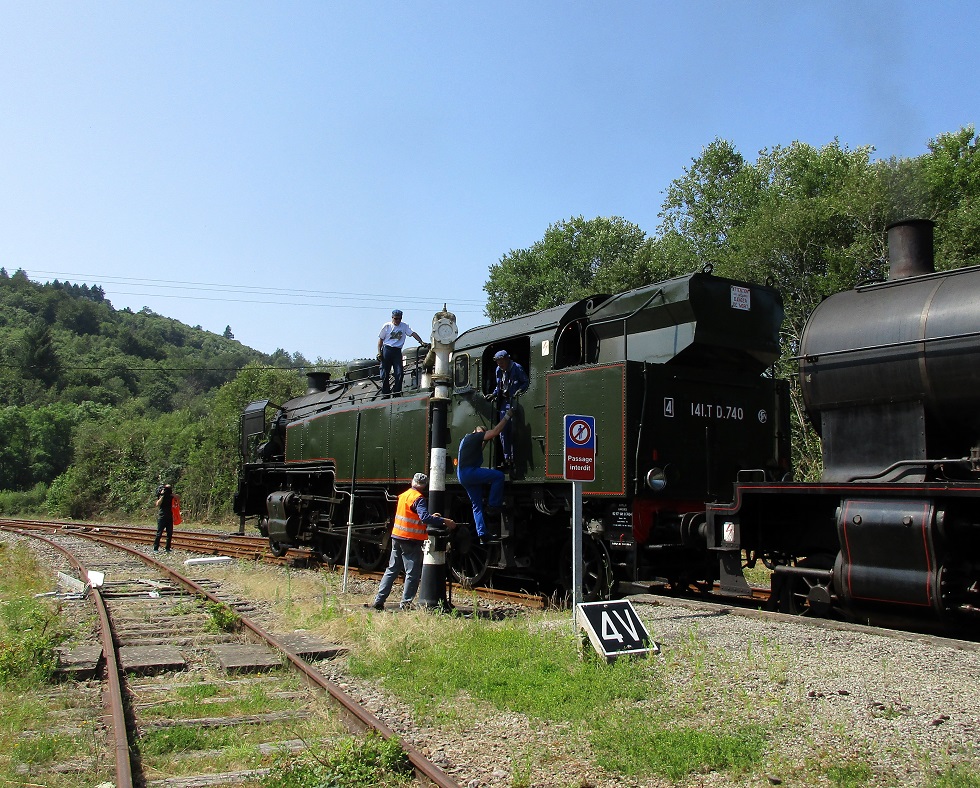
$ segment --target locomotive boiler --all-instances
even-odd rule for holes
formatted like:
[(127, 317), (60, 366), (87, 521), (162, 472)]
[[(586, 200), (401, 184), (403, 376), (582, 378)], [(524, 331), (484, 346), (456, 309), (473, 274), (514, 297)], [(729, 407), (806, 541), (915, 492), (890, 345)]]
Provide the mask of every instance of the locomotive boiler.
[[(445, 514), (472, 530), (470, 501), (453, 473), (457, 447), (465, 432), (496, 424), (494, 354), (503, 349), (527, 371), (531, 384), (514, 409), (512, 433), (515, 449), (496, 541), (458, 545), (449, 558), (457, 581), (486, 585), (496, 571), (568, 589), (571, 563), (571, 484), (564, 480), (564, 415), (594, 415), (596, 439), (595, 481), (583, 485), (584, 596), (587, 600), (609, 595), (617, 581), (665, 579), (679, 585), (711, 583), (719, 577), (719, 552), (710, 547), (705, 502), (728, 500), (739, 475), (772, 483), (789, 473), (788, 386), (770, 374), (780, 352), (781, 298), (772, 287), (720, 278), (705, 270), (625, 293), (595, 295), (576, 302), (465, 331), (456, 339), (450, 362)], [(351, 551), (361, 565), (372, 569), (384, 563), (394, 499), (430, 459), (431, 382), (422, 349), (407, 352), (403, 396), (386, 399), (381, 393), (376, 361), (352, 362), (341, 381), (313, 375), (307, 394), (278, 405), (261, 400), (246, 407), (241, 422), (242, 463), (234, 510), (244, 519), (253, 518), (275, 553), (304, 546), (336, 562), (345, 554), (349, 520), (353, 525)], [(498, 462), (494, 449), (487, 453), (488, 465)]]
[(888, 227), (890, 274), (888, 281), (862, 286), (827, 298), (812, 312), (801, 340), (799, 382), (808, 414), (821, 439), (824, 469), (820, 484), (769, 483), (763, 480), (740, 480), (731, 503), (708, 505), (707, 546), (720, 556), (722, 585), (733, 595), (746, 591), (738, 562), (761, 559), (773, 568), (773, 592), (782, 610), (821, 614), (837, 610), (858, 621), (919, 627), (932, 622), (944, 629), (975, 631), (980, 611), (980, 302), (980, 267), (935, 273), (931, 221), (907, 220)]

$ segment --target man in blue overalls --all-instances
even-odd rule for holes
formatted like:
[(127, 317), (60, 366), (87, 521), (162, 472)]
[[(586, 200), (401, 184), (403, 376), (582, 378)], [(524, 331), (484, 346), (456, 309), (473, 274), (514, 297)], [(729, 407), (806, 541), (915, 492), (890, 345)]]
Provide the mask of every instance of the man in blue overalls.
[[(503, 419), (511, 410), (517, 397), (525, 392), (529, 386), (528, 376), (520, 364), (512, 360), (506, 350), (500, 350), (494, 356), (497, 365), (496, 374), (496, 387), (492, 395), (495, 400), (498, 413), (498, 418)], [(509, 417), (500, 435), (503, 456), (502, 466), (508, 469), (513, 467), (514, 458), (513, 451), (512, 428)]]

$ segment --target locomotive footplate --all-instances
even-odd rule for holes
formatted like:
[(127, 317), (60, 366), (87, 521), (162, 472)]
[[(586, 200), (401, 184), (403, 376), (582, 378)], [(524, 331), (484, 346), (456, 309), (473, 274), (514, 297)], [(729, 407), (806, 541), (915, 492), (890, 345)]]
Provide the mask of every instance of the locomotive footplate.
[(936, 549), (937, 516), (934, 502), (929, 499), (880, 499), (874, 500), (844, 499), (838, 511), (837, 526), (841, 552), (834, 568), (834, 585), (839, 595), (853, 607), (902, 607), (911, 615), (917, 607), (924, 614), (943, 611), (939, 578), (940, 572)]

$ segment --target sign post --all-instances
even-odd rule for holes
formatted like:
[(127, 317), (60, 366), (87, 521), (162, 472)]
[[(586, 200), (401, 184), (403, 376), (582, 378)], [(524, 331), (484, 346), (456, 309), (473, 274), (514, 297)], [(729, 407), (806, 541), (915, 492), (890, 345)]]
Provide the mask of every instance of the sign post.
[(582, 482), (592, 482), (595, 478), (595, 455), (596, 441), (594, 416), (580, 415), (564, 415), (564, 478), (572, 482), (572, 598), (573, 626), (575, 622), (575, 612), (582, 601), (583, 594), (582, 583), (583, 568), (582, 553)]

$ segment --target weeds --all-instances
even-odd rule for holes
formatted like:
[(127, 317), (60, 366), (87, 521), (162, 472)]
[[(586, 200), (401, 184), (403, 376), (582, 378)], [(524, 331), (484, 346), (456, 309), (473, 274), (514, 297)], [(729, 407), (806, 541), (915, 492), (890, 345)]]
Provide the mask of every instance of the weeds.
[(603, 719), (600, 727), (591, 733), (590, 739), (600, 765), (609, 770), (629, 775), (636, 775), (652, 771), (673, 780), (678, 780), (689, 774), (707, 770), (744, 772), (759, 763), (765, 743), (765, 735), (760, 727), (743, 725), (724, 732), (705, 730), (684, 726), (653, 728), (635, 713), (608, 721)]
[(861, 761), (846, 761), (838, 765), (828, 767), (825, 772), (826, 777), (830, 780), (831, 784), (840, 788), (857, 788), (866, 784), (871, 780), (873, 773), (872, 767), (868, 763)]
[(239, 631), (241, 624), (241, 617), (231, 609), (227, 604), (209, 601), (204, 606), (211, 619), (209, 627), (212, 631), (232, 633)]
[(146, 731), (140, 738), (139, 746), (141, 754), (149, 756), (173, 755), (190, 751), (224, 748), (237, 744), (238, 733), (230, 728), (202, 728), (185, 725), (174, 725), (174, 726)]
[(290, 697), (280, 698), (270, 697), (265, 688), (259, 685), (249, 686), (245, 692), (235, 691), (229, 695), (221, 696), (214, 684), (186, 685), (176, 689), (174, 699), (149, 708), (144, 712), (147, 717), (182, 718), (192, 718), (202, 716), (213, 716), (220, 703), (220, 715), (265, 713), (295, 708), (296, 700)]
[(66, 749), (66, 745), (70, 746), (70, 742), (62, 736), (40, 733), (36, 736), (18, 741), (14, 746), (12, 752), (12, 760), (23, 764), (40, 765), (51, 763)]
[(322, 786), (343, 786), (347, 788), (373, 788), (380, 785), (389, 786), (408, 786), (412, 784), (412, 768), (398, 741), (393, 739), (385, 740), (373, 734), (362, 739), (346, 738), (329, 750), (311, 749), (297, 756), (285, 756), (275, 764), (271, 773), (261, 781), (262, 788), (318, 788)]

